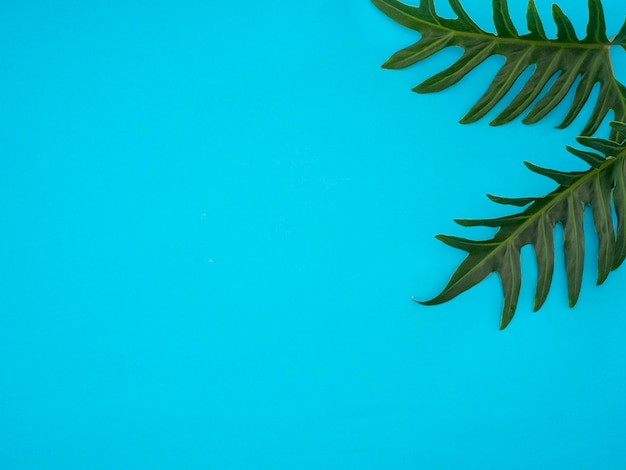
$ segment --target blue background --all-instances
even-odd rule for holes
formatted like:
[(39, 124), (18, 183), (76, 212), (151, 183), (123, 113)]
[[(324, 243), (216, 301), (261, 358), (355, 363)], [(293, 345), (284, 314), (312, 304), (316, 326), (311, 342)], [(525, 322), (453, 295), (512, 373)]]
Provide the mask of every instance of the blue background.
[[(459, 85), (438, 95), (415, 95), (409, 89), (459, 56), (449, 50), (415, 68), (394, 73), (378, 67), (390, 54), (418, 39), (417, 34), (397, 26), (364, 0), (200, 2), (191, 0), (56, 2), (4, 2), (0, 18), (0, 469), (529, 469), (626, 469), (625, 270), (614, 272), (602, 287), (594, 287), (596, 242), (589, 219), (586, 271), (581, 299), (574, 311), (567, 308), (562, 252), (557, 252), (557, 274), (547, 304), (538, 314), (531, 313), (535, 271), (532, 248), (523, 249), (524, 281), (518, 312), (508, 330), (498, 331), (502, 291), (495, 276), (446, 305), (426, 309), (410, 300), (436, 295), (464, 255), (434, 240), (435, 233), (487, 236), (490, 232), (456, 227), (452, 218), (494, 216), (507, 212), (484, 198), (486, 192), (511, 196), (537, 195), (552, 189), (552, 183), (523, 169), (522, 160), (566, 170), (585, 166), (567, 153), (591, 108), (566, 131), (552, 130), (567, 109), (568, 100), (540, 125), (490, 128), (486, 121), (463, 127), (456, 122), (481, 94), (503, 60), (493, 57)], [(622, 0), (604, 0), (611, 35), (618, 31), (625, 13)], [(582, 34), (586, 23), (586, 1), (578, 0), (562, 5)], [(491, 29), (489, 1), (467, 3), (466, 8), (482, 26)], [(517, 28), (524, 29), (525, 0), (509, 1)], [(616, 74), (626, 81), (626, 54), (615, 50)], [(554, 35), (548, 0), (537, 2), (548, 31)], [(440, 13), (450, 14), (450, 6), (439, 0)]]

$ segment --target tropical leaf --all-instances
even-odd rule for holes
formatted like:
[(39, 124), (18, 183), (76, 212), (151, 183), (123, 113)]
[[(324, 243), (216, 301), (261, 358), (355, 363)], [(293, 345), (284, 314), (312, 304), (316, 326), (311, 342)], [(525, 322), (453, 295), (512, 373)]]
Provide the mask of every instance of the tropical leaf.
[[(553, 110), (576, 84), (573, 101), (559, 128), (569, 127), (589, 99), (595, 84), (600, 83), (600, 90), (592, 113), (582, 132), (586, 136), (592, 135), (610, 111), (614, 112), (614, 121), (626, 121), (626, 88), (614, 77), (609, 49), (619, 44), (626, 49), (626, 22), (618, 34), (611, 40), (607, 38), (604, 14), (600, 0), (588, 0), (589, 18), (586, 37), (578, 40), (571, 22), (558, 6), (553, 5), (552, 14), (558, 30), (556, 39), (548, 39), (533, 0), (529, 1), (527, 11), (527, 26), (529, 33), (520, 36), (510, 16), (506, 0), (493, 0), (493, 16), (496, 34), (486, 32), (471, 19), (458, 0), (447, 0), (458, 18), (450, 19), (441, 17), (435, 12), (434, 0), (421, 0), (419, 7), (410, 6), (395, 0), (371, 0), (381, 11), (398, 23), (419, 32), (421, 36), (418, 42), (398, 52), (385, 62), (383, 68), (398, 69), (410, 66), (449, 47), (460, 47), (465, 51), (454, 64), (415, 87), (414, 92), (425, 93), (440, 91), (458, 82), (467, 74), (488, 58), (495, 55), (504, 56), (506, 60), (486, 92), (462, 119), (462, 123), (474, 122), (483, 117), (499, 103), (526, 69), (534, 68), (532, 75), (508, 105), (490, 124), (495, 125), (504, 124), (516, 118), (530, 108), (522, 122), (529, 124), (539, 121)], [(618, 137), (613, 130), (612, 138)]]
[[(559, 223), (563, 226), (566, 275), (570, 306), (574, 307), (580, 294), (584, 259), (584, 241), (583, 218), (585, 206), (591, 206), (595, 229), (599, 239), (597, 284), (603, 283), (611, 271), (620, 266), (626, 257), (626, 143), (590, 137), (579, 137), (578, 142), (590, 150), (581, 150), (568, 147), (569, 151), (589, 164), (591, 168), (582, 172), (563, 172), (539, 167), (529, 163), (525, 164), (531, 171), (550, 178), (560, 186), (544, 197), (512, 198), (489, 196), (496, 203), (528, 208), (521, 213), (500, 218), (480, 220), (456, 220), (462, 226), (482, 226), (498, 228), (497, 232), (492, 239), (478, 241), (439, 234), (438, 239), (451, 246), (465, 251), (469, 254), (454, 273), (443, 291), (431, 300), (421, 303), (425, 305), (435, 305), (448, 301), (479, 283), (493, 272), (499, 274), (504, 294), (504, 303), (501, 320), (501, 329), (505, 328), (513, 318), (520, 293), (521, 279), (520, 251), (523, 246), (532, 245), (535, 251), (538, 273), (535, 297), (535, 312), (542, 307), (550, 288), (554, 267), (554, 226)], [(614, 122), (610, 124), (615, 133), (626, 135), (626, 123)], [(618, 227), (614, 227), (613, 210), (616, 216)]]

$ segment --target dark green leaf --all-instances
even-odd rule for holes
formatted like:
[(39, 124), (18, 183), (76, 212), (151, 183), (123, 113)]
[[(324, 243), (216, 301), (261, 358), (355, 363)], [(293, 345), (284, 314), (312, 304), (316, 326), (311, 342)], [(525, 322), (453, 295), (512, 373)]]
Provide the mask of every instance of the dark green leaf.
[[(441, 17), (436, 13), (433, 0), (422, 0), (418, 7), (409, 6), (396, 0), (371, 0), (378, 8), (396, 22), (419, 32), (421, 36), (418, 42), (396, 53), (384, 64), (385, 68), (397, 69), (410, 66), (448, 47), (461, 47), (465, 52), (452, 66), (414, 87), (414, 92), (425, 93), (440, 91), (455, 84), (489, 57), (496, 55), (505, 56), (505, 64), (493, 79), (486, 92), (462, 119), (461, 123), (470, 123), (482, 118), (501, 102), (524, 71), (533, 66), (535, 71), (505, 109), (491, 121), (492, 126), (504, 124), (527, 112), (522, 122), (530, 124), (541, 120), (562, 102), (580, 77), (571, 106), (559, 127), (567, 127), (575, 120), (589, 99), (596, 84), (600, 84), (600, 92), (589, 119), (581, 135), (593, 135), (609, 112), (613, 112), (615, 120), (626, 121), (626, 88), (614, 77), (609, 49), (612, 44), (626, 46), (626, 25), (611, 42), (607, 37), (603, 9), (599, 0), (589, 0), (589, 18), (586, 37), (579, 41), (571, 22), (558, 6), (553, 6), (553, 17), (558, 30), (556, 39), (548, 39), (533, 0), (529, 2), (527, 12), (527, 26), (530, 34), (520, 35), (511, 19), (506, 0), (493, 0), (493, 17), (496, 34), (486, 32), (473, 22), (458, 0), (448, 0), (458, 18), (450, 19)], [(557, 77), (552, 86), (547, 86), (553, 77)], [(610, 136), (616, 141), (618, 135), (615, 131)], [(538, 97), (538, 102), (528, 110)]]
[[(604, 157), (584, 150), (569, 149), (573, 153), (593, 165), (588, 171), (567, 173), (539, 167), (529, 163), (525, 164), (533, 171), (555, 180), (559, 185), (554, 191), (544, 197), (524, 198), (506, 198), (490, 196), (495, 202), (519, 206), (529, 205), (522, 213), (498, 218), (479, 220), (457, 220), (462, 226), (485, 226), (498, 228), (493, 238), (479, 241), (443, 235), (437, 238), (452, 246), (464, 250), (469, 254), (455, 272), (446, 286), (438, 296), (424, 304), (433, 305), (448, 301), (477, 284), (494, 272), (499, 275), (504, 295), (501, 328), (507, 327), (514, 315), (520, 290), (521, 276), (520, 251), (523, 246), (530, 245), (534, 247), (538, 271), (535, 299), (535, 310), (540, 309), (548, 296), (554, 269), (554, 228), (557, 223), (563, 226), (565, 265), (570, 306), (575, 306), (580, 294), (584, 261), (584, 234), (583, 223), (585, 206), (591, 206), (595, 230), (599, 240), (598, 255), (598, 284), (603, 283), (611, 271), (621, 264), (626, 257), (626, 143), (620, 144), (602, 139), (580, 138), (580, 142), (602, 152)], [(612, 199), (618, 223), (614, 228)], [(624, 124), (615, 123), (612, 127), (621, 129)]]

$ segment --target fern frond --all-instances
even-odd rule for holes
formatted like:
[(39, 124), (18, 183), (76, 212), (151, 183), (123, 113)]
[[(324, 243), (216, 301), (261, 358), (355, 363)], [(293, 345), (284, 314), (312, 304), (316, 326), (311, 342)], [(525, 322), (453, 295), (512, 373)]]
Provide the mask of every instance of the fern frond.
[[(500, 328), (505, 328), (513, 318), (519, 297), (521, 282), (520, 250), (523, 246), (532, 245), (535, 251), (538, 273), (535, 297), (535, 311), (539, 310), (546, 299), (551, 284), (554, 267), (554, 228), (557, 223), (563, 225), (565, 262), (570, 307), (575, 305), (580, 294), (584, 259), (584, 241), (583, 218), (585, 205), (592, 208), (595, 230), (599, 239), (597, 284), (603, 283), (611, 271), (620, 266), (626, 257), (626, 143), (580, 136), (578, 142), (591, 150), (569, 149), (571, 153), (589, 163), (592, 168), (582, 172), (563, 172), (539, 167), (530, 163), (525, 164), (531, 171), (550, 178), (560, 186), (547, 196), (515, 199), (489, 196), (495, 203), (527, 207), (522, 213), (499, 218), (480, 220), (456, 220), (460, 225), (494, 227), (499, 229), (492, 239), (478, 241), (439, 234), (438, 239), (451, 246), (469, 253), (454, 273), (446, 286), (438, 296), (421, 304), (434, 305), (448, 301), (479, 283), (494, 271), (499, 275), (505, 295)], [(616, 132), (623, 133), (626, 129), (626, 123), (614, 122), (610, 124)], [(614, 227), (612, 201), (617, 218), (617, 228)]]
[[(416, 86), (413, 91), (424, 93), (440, 91), (458, 82), (467, 74), (488, 58), (495, 55), (504, 56), (506, 60), (486, 92), (462, 119), (461, 123), (471, 123), (483, 117), (499, 103), (526, 69), (534, 67), (532, 75), (521, 90), (491, 124), (498, 125), (507, 123), (521, 115), (539, 98), (522, 120), (527, 124), (538, 122), (548, 114), (562, 101), (579, 78), (573, 101), (559, 128), (565, 128), (572, 123), (588, 100), (595, 84), (600, 83), (600, 90), (592, 113), (581, 134), (592, 135), (610, 111), (614, 111), (614, 121), (626, 121), (626, 88), (614, 77), (609, 50), (611, 46), (620, 45), (626, 48), (626, 24), (612, 40), (607, 39), (604, 14), (600, 0), (588, 0), (589, 18), (586, 38), (578, 39), (570, 21), (558, 6), (553, 6), (553, 17), (558, 30), (556, 39), (548, 39), (533, 0), (528, 1), (527, 17), (528, 34), (520, 35), (510, 17), (506, 0), (493, 0), (493, 16), (496, 34), (484, 31), (471, 19), (458, 0), (447, 0), (458, 18), (450, 19), (441, 17), (435, 12), (434, 0), (421, 0), (419, 7), (410, 6), (395, 0), (372, 0), (375, 6), (396, 22), (421, 34), (418, 42), (398, 52), (385, 62), (383, 68), (398, 69), (410, 66), (427, 58), (446, 48), (455, 46), (463, 49), (464, 53), (453, 65)], [(554, 76), (554, 82), (547, 86)]]

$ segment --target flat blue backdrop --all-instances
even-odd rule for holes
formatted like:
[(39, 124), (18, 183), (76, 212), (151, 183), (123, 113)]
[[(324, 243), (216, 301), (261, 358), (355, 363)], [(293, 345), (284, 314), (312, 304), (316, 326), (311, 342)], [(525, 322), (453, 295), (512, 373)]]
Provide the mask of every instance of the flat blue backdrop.
[[(511, 196), (535, 195), (552, 189), (551, 183), (523, 169), (523, 160), (566, 170), (584, 167), (564, 150), (582, 127), (585, 115), (564, 132), (553, 129), (568, 107), (566, 102), (541, 125), (490, 128), (486, 121), (463, 127), (456, 122), (481, 94), (503, 60), (491, 58), (461, 84), (438, 95), (415, 95), (409, 89), (455, 59), (459, 53), (449, 50), (408, 71), (383, 71), (379, 65), (392, 53), (418, 39), (417, 34), (397, 26), (364, 0), (202, 2), (189, 0), (23, 2), (3, 3), (0, 13), (0, 469), (626, 469), (626, 318), (623, 296), (626, 267), (612, 274), (604, 286), (594, 288), (596, 243), (588, 220), (587, 267), (581, 299), (575, 310), (567, 308), (562, 253), (557, 254), (557, 276), (543, 311), (531, 314), (535, 270), (532, 249), (523, 250), (524, 282), (518, 313), (508, 329), (498, 331), (502, 291), (495, 276), (446, 305), (428, 309), (411, 301), (435, 295), (464, 255), (434, 240), (434, 234), (483, 235), (454, 225), (452, 218), (494, 216), (504, 211), (484, 198), (486, 192)], [(626, 12), (622, 0), (604, 0), (610, 33), (616, 33)], [(562, 5), (582, 34), (586, 23), (586, 1), (575, 0)], [(491, 29), (489, 0), (464, 2), (479, 24)], [(520, 30), (524, 27), (525, 0), (510, 0), (511, 13)], [(536, 2), (549, 32), (555, 34), (548, 0)], [(616, 74), (626, 80), (626, 54), (615, 51)], [(449, 4), (438, 0), (441, 13), (450, 13)]]

